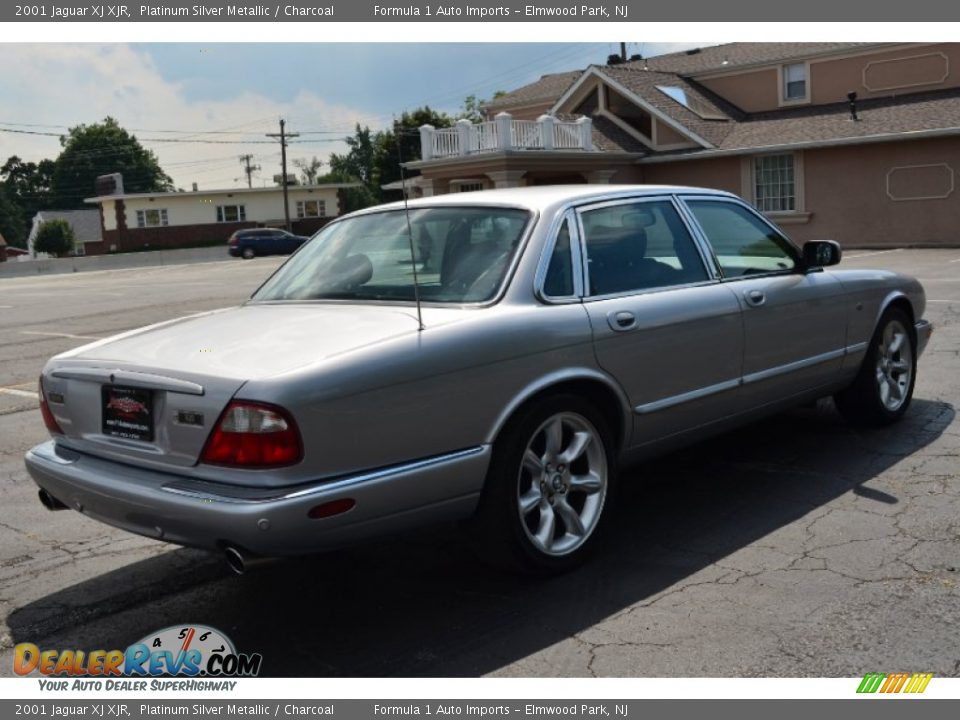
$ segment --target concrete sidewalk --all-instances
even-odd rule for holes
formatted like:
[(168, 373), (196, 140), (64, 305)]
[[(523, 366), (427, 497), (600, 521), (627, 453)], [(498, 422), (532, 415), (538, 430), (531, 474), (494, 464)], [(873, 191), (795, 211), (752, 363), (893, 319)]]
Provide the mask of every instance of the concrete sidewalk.
[(0, 278), (70, 273), (140, 267), (177, 265), (229, 260), (226, 244), (211, 247), (165, 250), (147, 252), (89, 256), (27, 261), (8, 261), (0, 264)]

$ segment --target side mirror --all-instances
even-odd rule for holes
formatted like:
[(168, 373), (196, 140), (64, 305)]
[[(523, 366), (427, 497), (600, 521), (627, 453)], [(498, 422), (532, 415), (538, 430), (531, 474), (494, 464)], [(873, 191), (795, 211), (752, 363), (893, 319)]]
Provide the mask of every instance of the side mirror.
[(806, 242), (803, 246), (802, 251), (804, 265), (807, 270), (825, 267), (835, 265), (841, 261), (842, 255), (841, 246), (836, 241), (828, 240), (815, 240)]

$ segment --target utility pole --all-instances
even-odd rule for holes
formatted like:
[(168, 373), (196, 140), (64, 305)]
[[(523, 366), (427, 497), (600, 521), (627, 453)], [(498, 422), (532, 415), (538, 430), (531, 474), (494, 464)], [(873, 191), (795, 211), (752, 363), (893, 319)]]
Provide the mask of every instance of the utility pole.
[(248, 188), (252, 188), (252, 174), (261, 169), (259, 165), (251, 165), (254, 156), (251, 154), (240, 155), (240, 161), (243, 166), (244, 164), (244, 171), (247, 177), (248, 184)]
[(286, 154), (287, 142), (287, 138), (299, 137), (299, 133), (285, 133), (285, 120), (281, 118), (279, 122), (280, 126), (280, 134), (266, 134), (267, 137), (275, 138), (279, 138), (281, 143), (282, 173), (281, 179), (283, 188), (284, 214), (286, 231), (291, 231), (291, 226), (289, 214), (288, 191)]

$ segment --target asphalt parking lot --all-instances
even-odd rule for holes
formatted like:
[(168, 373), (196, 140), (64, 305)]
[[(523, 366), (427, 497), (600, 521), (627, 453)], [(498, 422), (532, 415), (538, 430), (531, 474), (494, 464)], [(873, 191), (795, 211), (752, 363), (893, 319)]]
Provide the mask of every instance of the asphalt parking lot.
[(843, 266), (894, 268), (922, 278), (936, 330), (920, 365), (913, 406), (899, 426), (877, 431), (856, 430), (841, 422), (829, 402), (792, 412), (629, 470), (605, 545), (592, 563), (569, 575), (536, 583), (498, 574), (474, 560), (453, 528), (436, 528), (403, 539), (265, 566), (239, 578), (229, 573), (222, 558), (129, 535), (70, 512), (43, 510), (21, 460), (26, 449), (47, 438), (36, 406), (35, 381), (48, 356), (115, 332), (199, 310), (226, 306), (244, 299), (281, 260), (269, 259), (0, 280), (0, 676), (12, 675), (12, 646), (22, 641), (50, 648), (121, 649), (154, 630), (191, 621), (225, 630), (241, 651), (264, 654), (263, 674), (278, 676), (860, 676), (869, 672), (915, 671), (960, 676), (960, 371), (960, 249), (849, 252)]

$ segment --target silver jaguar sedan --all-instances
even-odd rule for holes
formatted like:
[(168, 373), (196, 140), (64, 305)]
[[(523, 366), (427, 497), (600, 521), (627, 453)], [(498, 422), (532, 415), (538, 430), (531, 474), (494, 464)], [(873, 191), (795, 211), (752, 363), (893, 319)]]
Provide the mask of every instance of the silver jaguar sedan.
[(885, 271), (825, 270), (841, 260), (838, 244), (820, 240), (797, 247), (761, 214), (731, 194), (689, 187), (592, 185), (524, 188), (442, 196), (366, 209), (332, 222), (274, 273), (243, 306), (189, 316), (108, 338), (53, 357), (40, 376), (41, 412), (53, 439), (29, 451), (25, 462), (48, 509), (70, 508), (120, 528), (165, 541), (220, 550), (239, 573), (256, 558), (306, 553), (440, 520), (464, 519), (479, 548), (503, 565), (529, 572), (558, 572), (582, 560), (594, 544), (615, 496), (617, 466), (830, 394), (849, 421), (878, 426), (897, 421), (910, 405), (919, 357), (931, 334), (922, 286), (912, 278)]

